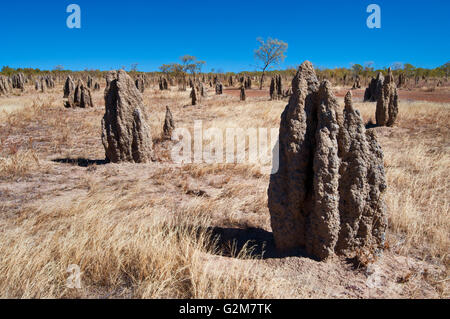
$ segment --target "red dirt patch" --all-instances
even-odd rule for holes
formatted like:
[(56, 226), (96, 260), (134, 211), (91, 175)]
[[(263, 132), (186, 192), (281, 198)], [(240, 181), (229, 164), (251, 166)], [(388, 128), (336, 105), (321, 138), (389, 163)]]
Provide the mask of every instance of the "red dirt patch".
[[(269, 94), (268, 90), (251, 89), (247, 89), (246, 92), (246, 96), (249, 97), (265, 97), (269, 98)], [(231, 96), (240, 97), (240, 89), (238, 88), (224, 88), (224, 94), (231, 95)]]
[[(410, 90), (399, 89), (399, 98), (402, 100), (410, 100), (423, 101), (443, 103), (450, 103), (450, 88), (441, 88), (434, 91), (427, 92), (427, 91), (416, 89), (409, 91)], [(251, 89), (246, 91), (247, 97), (251, 97), (258, 98), (265, 97), (269, 98), (269, 94), (268, 89), (258, 90), (260, 89)], [(240, 89), (236, 88), (224, 88), (224, 94), (236, 97), (240, 97)], [(353, 96), (357, 98), (363, 98), (365, 89), (360, 89), (356, 90), (352, 90)], [(350, 89), (341, 89), (335, 92), (337, 97), (344, 97), (345, 95)]]
[[(412, 91), (400, 89), (398, 91), (400, 100), (415, 100), (432, 102), (445, 103), (450, 103), (450, 89), (444, 87), (444, 89), (427, 92), (428, 91), (423, 91), (419, 89), (412, 90)], [(362, 99), (364, 96), (364, 89), (360, 89), (356, 90), (352, 90), (353, 96)], [(344, 97), (346, 93), (347, 93), (349, 89), (342, 89), (336, 92), (336, 96), (340, 97)]]

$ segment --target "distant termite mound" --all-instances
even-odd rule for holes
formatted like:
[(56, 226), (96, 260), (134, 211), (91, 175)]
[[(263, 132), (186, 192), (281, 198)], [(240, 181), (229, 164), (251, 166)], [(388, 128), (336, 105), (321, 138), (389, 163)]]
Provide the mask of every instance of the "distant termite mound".
[(6, 95), (10, 93), (12, 88), (11, 87), (8, 78), (5, 76), (0, 75), (0, 96), (2, 95)]
[(166, 106), (166, 112), (165, 119), (163, 127), (163, 138), (166, 140), (170, 140), (172, 137), (173, 132), (175, 129), (175, 125), (174, 121), (173, 116), (168, 106)]
[(381, 94), (382, 89), (384, 81), (384, 77), (382, 73), (380, 72), (379, 72), (376, 78), (372, 78), (367, 89), (365, 91), (364, 98), (364, 102), (376, 102)]
[(378, 126), (394, 126), (398, 113), (398, 94), (397, 89), (391, 69), (389, 67), (388, 74), (384, 80), (382, 89), (378, 97), (376, 111), (376, 122)]
[(245, 101), (246, 99), (246, 94), (245, 87), (243, 84), (240, 89), (240, 101)]
[[(64, 90), (64, 96), (68, 95), (67, 101), (65, 103), (65, 108), (88, 108), (93, 107), (93, 103), (90, 89), (86, 86), (82, 80), (78, 80), (77, 86), (72, 91), (72, 85), (71, 80), (72, 79), (68, 78), (65, 85)], [(67, 89), (66, 87), (67, 84)]]

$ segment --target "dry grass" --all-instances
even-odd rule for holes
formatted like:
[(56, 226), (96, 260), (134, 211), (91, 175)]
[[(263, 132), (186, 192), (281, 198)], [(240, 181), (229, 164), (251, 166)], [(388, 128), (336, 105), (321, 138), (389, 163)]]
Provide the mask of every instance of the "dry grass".
[[(229, 269), (214, 268), (213, 273), (203, 261), (205, 253), (214, 254), (217, 248), (206, 229), (208, 219), (185, 210), (183, 218), (177, 217), (163, 207), (142, 204), (133, 196), (138, 189), (133, 189), (128, 195), (118, 198), (116, 194), (93, 190), (85, 197), (70, 201), (64, 200), (53, 202), (48, 205), (25, 209), (13, 223), (3, 228), (0, 246), (0, 289), (2, 298), (46, 298), (98, 296), (144, 298), (256, 298), (267, 297), (266, 288), (255, 281), (248, 268), (234, 267), (233, 275), (229, 276)], [(66, 271), (69, 264), (77, 264), (83, 270), (82, 279), (83, 288), (79, 290), (66, 288)]]
[(450, 224), (450, 186), (448, 173), (450, 168), (450, 157), (441, 151), (433, 153), (425, 144), (414, 144), (400, 153), (391, 153), (386, 156), (388, 182), (390, 186), (387, 196), (387, 201), (391, 214), (391, 230), (395, 233), (400, 235), (405, 242), (401, 247), (403, 253), (408, 254), (408, 249), (420, 247), (427, 256), (440, 258), (448, 263), (448, 250), (450, 246), (449, 234)]
[(0, 157), (0, 179), (12, 179), (25, 176), (40, 166), (39, 159), (34, 151), (26, 150), (28, 151), (19, 151), (15, 154), (4, 157)]
[[(386, 197), (390, 215), (390, 228), (392, 233), (398, 235), (398, 241), (394, 244), (402, 254), (418, 253), (424, 258), (438, 258), (449, 266), (450, 262), (448, 254), (450, 245), (450, 180), (449, 176), (450, 166), (450, 129), (448, 125), (450, 121), (450, 105), (426, 102), (401, 103), (397, 127), (384, 133), (382, 129), (378, 133), (385, 155), (385, 165), (389, 188)], [(366, 121), (373, 120), (374, 104), (365, 103), (357, 105)]]

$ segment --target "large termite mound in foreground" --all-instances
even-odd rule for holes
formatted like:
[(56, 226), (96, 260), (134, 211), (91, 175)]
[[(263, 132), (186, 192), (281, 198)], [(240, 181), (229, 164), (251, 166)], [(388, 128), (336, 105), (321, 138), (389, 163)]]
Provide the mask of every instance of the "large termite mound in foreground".
[(386, 183), (383, 162), (383, 153), (372, 132), (366, 131), (363, 121), (358, 111), (353, 108), (350, 93), (345, 97), (345, 108), (343, 115), (338, 113), (339, 106), (328, 81), (319, 83), (311, 63), (306, 61), (300, 67), (292, 83), (293, 93), (288, 104), (281, 117), (279, 142), (280, 150), (278, 172), (271, 176), (268, 194), (268, 201), (271, 218), (271, 222), (277, 249), (283, 252), (301, 248), (318, 259), (323, 260), (335, 254), (351, 257), (363, 251), (376, 254), (383, 248), (387, 223), (385, 206), (382, 195), (386, 188)]
[(102, 123), (102, 140), (105, 150), (107, 160), (114, 163), (125, 162), (145, 163), (151, 161), (153, 154), (153, 144), (143, 105), (143, 99), (134, 82), (124, 70), (109, 72), (106, 77), (107, 86), (105, 90), (105, 113)]

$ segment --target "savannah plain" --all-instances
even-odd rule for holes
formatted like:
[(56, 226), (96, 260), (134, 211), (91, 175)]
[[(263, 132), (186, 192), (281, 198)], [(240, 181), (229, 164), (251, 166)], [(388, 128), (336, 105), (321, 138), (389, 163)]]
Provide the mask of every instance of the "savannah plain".
[[(170, 145), (161, 138), (166, 106), (170, 106), (176, 126), (192, 130), (195, 120), (203, 120), (203, 128), (279, 128), (281, 114), (288, 99), (271, 101), (269, 97), (269, 76), (261, 90), (255, 86), (247, 91), (246, 101), (239, 101), (239, 86), (229, 87), (225, 82), (223, 95), (216, 95), (213, 88), (206, 84), (207, 94), (196, 106), (191, 106), (190, 90), (180, 91), (176, 85), (161, 92), (156, 82), (148, 85), (143, 95), (148, 113), (156, 160), (147, 164), (107, 164), (101, 138), (101, 120), (104, 113), (104, 79), (98, 79), (102, 89), (92, 92), (94, 108), (67, 109), (63, 107), (63, 80), (43, 93), (37, 92), (31, 83), (26, 84), (24, 93), (17, 90), (0, 99), (0, 298), (449, 298), (450, 162), (450, 82), (438, 87), (434, 84), (422, 84), (417, 87), (399, 89), (399, 114), (395, 127), (375, 127), (377, 138), (383, 150), (388, 189), (385, 196), (389, 221), (386, 249), (382, 257), (366, 263), (338, 258), (325, 262), (318, 262), (304, 255), (282, 256), (275, 251), (267, 203), (268, 173), (263, 173), (257, 165), (241, 164), (196, 164), (174, 165), (170, 157)], [(365, 84), (362, 89), (353, 90), (354, 107), (359, 110), (366, 124), (374, 121), (376, 103), (362, 102)], [(78, 265), (82, 272), (80, 289), (67, 287), (68, 265)], [(333, 88), (342, 108), (344, 95), (352, 86), (335, 84)], [(285, 88), (291, 84), (285, 80)]]

